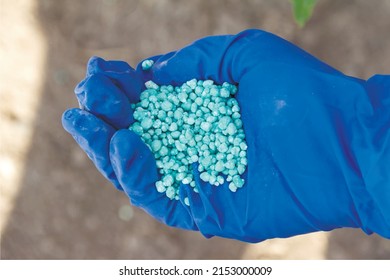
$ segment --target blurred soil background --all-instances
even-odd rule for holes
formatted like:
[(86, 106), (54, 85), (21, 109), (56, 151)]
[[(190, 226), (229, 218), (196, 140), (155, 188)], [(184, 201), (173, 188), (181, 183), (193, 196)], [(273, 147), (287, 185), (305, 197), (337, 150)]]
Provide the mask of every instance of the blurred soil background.
[(359, 230), (342, 229), (327, 233), (310, 234), (287, 239), (276, 239), (257, 244), (249, 244), (219, 238), (205, 239), (198, 233), (169, 228), (155, 221), (142, 211), (131, 207), (126, 196), (105, 181), (86, 156), (61, 126), (61, 114), (66, 108), (78, 106), (72, 89), (83, 77), (87, 60), (92, 55), (128, 61), (133, 66), (146, 57), (180, 48), (200, 37), (216, 34), (235, 33), (248, 28), (265, 29), (292, 41), (329, 64), (350, 75), (367, 78), (376, 73), (390, 73), (390, 0), (320, 0), (312, 18), (302, 30), (293, 21), (289, 0), (197, 0), (189, 1), (167, 0), (92, 0), (88, 1), (20, 0), (0, 0), (0, 88), (1, 92), (0, 111), (0, 131), (1, 135), (0, 172), (1, 195), (0, 208), (1, 258), (6, 259), (390, 259), (390, 241), (375, 235), (368, 236)]

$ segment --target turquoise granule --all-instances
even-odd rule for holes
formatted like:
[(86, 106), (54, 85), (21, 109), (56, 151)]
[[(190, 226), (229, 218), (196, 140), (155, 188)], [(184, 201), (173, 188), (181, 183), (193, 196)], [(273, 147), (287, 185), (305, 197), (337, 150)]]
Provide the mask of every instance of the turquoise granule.
[(155, 61), (151, 60), (147, 59), (149, 60), (144, 60), (141, 64), (142, 69), (144, 70), (148, 70), (153, 66), (154, 62)]
[[(222, 185), (225, 181), (229, 182), (228, 186), (231, 191), (235, 192), (244, 185), (244, 180), (239, 176), (245, 172), (247, 164), (247, 146), (238, 102), (233, 96), (237, 91), (237, 87), (226, 82), (221, 85), (217, 85), (211, 80), (199, 80), (193, 79), (177, 87), (164, 85), (160, 86), (151, 81), (145, 83), (146, 89), (140, 94), (140, 102), (132, 105), (135, 121), (129, 128), (140, 136), (154, 154), (161, 178), (155, 185), (158, 192), (165, 193), (168, 198), (178, 200), (180, 183), (189, 184), (195, 192), (199, 192), (193, 177), (193, 168), (197, 168), (200, 173), (200, 179), (215, 186)], [(189, 201), (187, 197), (184, 204), (189, 205)]]

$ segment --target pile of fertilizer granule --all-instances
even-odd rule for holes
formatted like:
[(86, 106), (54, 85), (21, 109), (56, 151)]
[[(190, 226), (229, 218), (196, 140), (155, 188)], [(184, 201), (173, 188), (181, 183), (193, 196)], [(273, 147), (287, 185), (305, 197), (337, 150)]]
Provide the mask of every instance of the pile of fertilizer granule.
[[(165, 193), (168, 198), (178, 200), (180, 183), (189, 184), (195, 192), (199, 192), (193, 177), (193, 168), (196, 167), (200, 173), (200, 179), (217, 187), (227, 181), (229, 189), (233, 192), (244, 185), (244, 180), (240, 176), (245, 172), (247, 164), (247, 147), (238, 102), (233, 96), (237, 91), (237, 87), (228, 83), (216, 86), (212, 80), (198, 80), (193, 79), (177, 87), (169, 86), (159, 86), (151, 81), (145, 83), (146, 89), (141, 94), (139, 103), (133, 105), (135, 122), (129, 128), (140, 136), (154, 154), (161, 178), (155, 185), (158, 192)], [(184, 202), (188, 204), (187, 197)]]

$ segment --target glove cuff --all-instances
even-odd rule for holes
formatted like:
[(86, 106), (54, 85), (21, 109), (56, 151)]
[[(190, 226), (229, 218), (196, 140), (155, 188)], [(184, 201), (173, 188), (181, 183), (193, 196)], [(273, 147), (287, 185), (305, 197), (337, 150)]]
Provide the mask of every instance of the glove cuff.
[(374, 232), (386, 238), (390, 238), (390, 75), (375, 75), (366, 82), (366, 91), (371, 103), (370, 114), (363, 116), (361, 122), (364, 130), (362, 134), (366, 136), (363, 140), (359, 138), (358, 149), (355, 149), (357, 161), (361, 171), (364, 184), (349, 189), (351, 193), (362, 224), (362, 228), (366, 233), (370, 234)]

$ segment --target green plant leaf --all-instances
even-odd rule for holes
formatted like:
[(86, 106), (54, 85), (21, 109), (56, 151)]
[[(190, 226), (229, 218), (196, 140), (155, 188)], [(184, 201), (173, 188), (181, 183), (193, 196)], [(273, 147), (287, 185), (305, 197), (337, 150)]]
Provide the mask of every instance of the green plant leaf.
[(293, 7), (293, 11), (295, 19), (295, 20), (300, 27), (303, 27), (305, 24), (310, 18), (312, 14), (313, 10), (314, 7), (317, 1), (318, 0), (291, 0)]

